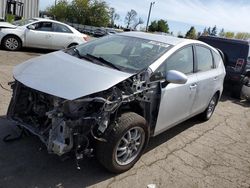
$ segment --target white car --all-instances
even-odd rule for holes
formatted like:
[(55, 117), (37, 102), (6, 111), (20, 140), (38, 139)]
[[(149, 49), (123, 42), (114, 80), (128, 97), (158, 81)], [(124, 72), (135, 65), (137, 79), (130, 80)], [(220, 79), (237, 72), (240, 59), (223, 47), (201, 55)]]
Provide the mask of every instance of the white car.
[(124, 172), (132, 167), (139, 159), (147, 145), (149, 138), (155, 136), (172, 127), (198, 114), (204, 120), (210, 119), (223, 91), (223, 83), (225, 75), (225, 69), (221, 56), (217, 50), (199, 41), (175, 38), (175, 37), (136, 32), (126, 32), (100, 38), (78, 46), (55, 52), (29, 60), (25, 63), (18, 65), (14, 70), (15, 82), (12, 83), (13, 95), (7, 114), (9, 120), (38, 136), (46, 145), (49, 153), (53, 153), (60, 156), (70, 152), (74, 152), (77, 160), (86, 155), (96, 154), (101, 164), (109, 170), (116, 173)]
[(0, 22), (0, 43), (5, 49), (13, 51), (18, 50), (22, 47), (27, 47), (49, 49), (55, 49), (53, 50), (61, 49), (81, 44), (87, 41), (87, 35), (81, 33), (72, 27), (66, 24), (56, 21), (48, 19), (40, 18), (31, 18), (33, 19), (28, 19), (17, 21), (12, 24), (4, 22)]

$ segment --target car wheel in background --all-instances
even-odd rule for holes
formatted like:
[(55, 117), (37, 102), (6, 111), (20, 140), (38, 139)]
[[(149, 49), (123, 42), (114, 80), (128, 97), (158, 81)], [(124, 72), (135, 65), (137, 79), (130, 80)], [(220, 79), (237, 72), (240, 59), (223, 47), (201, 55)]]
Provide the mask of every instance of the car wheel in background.
[(15, 51), (20, 49), (21, 47), (21, 41), (18, 37), (14, 36), (6, 36), (3, 40), (3, 46), (6, 50)]
[(250, 101), (250, 76), (246, 76), (243, 80), (243, 84), (241, 92), (241, 99), (245, 99), (249, 101)]
[(107, 134), (103, 137), (108, 141), (106, 142), (98, 142), (96, 150), (97, 158), (102, 165), (108, 170), (115, 173), (120, 173), (128, 170), (133, 167), (134, 164), (138, 161), (147, 145), (149, 137), (149, 128), (144, 118), (137, 114), (132, 112), (128, 113), (124, 113), (118, 120), (116, 124), (111, 125), (111, 130), (107, 130)]

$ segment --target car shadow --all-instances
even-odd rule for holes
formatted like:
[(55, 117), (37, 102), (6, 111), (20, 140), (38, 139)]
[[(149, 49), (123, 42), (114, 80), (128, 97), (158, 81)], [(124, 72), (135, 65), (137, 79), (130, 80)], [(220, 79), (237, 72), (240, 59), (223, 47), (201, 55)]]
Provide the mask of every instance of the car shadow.
[(145, 153), (149, 152), (150, 151), (156, 147), (157, 147), (164, 143), (173, 138), (177, 135), (186, 130), (200, 123), (202, 123), (197, 116), (194, 117), (182, 123), (177, 125), (170, 129), (160, 134), (155, 137), (150, 138), (150, 140), (146, 149)]
[[(56, 51), (54, 50), (45, 49), (33, 48), (23, 48), (18, 51), (15, 52), (23, 52), (27, 54), (30, 54), (31, 55), (35, 53), (36, 54), (45, 54), (50, 53)], [(4, 49), (1, 47), (0, 50), (2, 51), (11, 52)]]
[[(117, 175), (108, 172), (99, 164), (95, 158), (86, 158), (80, 162), (81, 169), (77, 170), (75, 161), (73, 156), (65, 160), (55, 155), (48, 154), (45, 145), (35, 136), (24, 136), (22, 139), (7, 143), (2, 140), (6, 135), (11, 134), (14, 136), (18, 134), (19, 130), (12, 124), (6, 120), (4, 116), (0, 117), (0, 146), (1, 150), (0, 161), (0, 185), (4, 187), (16, 187), (16, 185), (22, 185), (18, 187), (56, 187), (60, 185), (64, 187), (84, 187), (93, 185), (111, 178)], [(167, 131), (151, 139), (145, 153), (146, 153), (174, 137), (189, 128), (200, 122), (196, 118), (191, 119), (174, 127)]]
[(240, 105), (246, 108), (249, 108), (250, 106), (250, 101), (245, 100), (241, 100), (236, 98), (231, 97), (231, 95), (230, 91), (226, 90), (224, 90), (222, 96), (220, 100), (220, 102), (225, 102), (229, 100), (234, 103), (238, 105)]

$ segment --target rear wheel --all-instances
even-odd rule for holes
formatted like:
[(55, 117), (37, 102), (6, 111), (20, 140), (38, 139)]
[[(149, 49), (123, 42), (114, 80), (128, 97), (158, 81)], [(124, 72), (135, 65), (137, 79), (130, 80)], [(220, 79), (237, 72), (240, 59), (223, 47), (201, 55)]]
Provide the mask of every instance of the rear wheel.
[(149, 136), (149, 129), (145, 119), (137, 114), (130, 112), (122, 115), (118, 120), (117, 124), (113, 124), (110, 131), (105, 135), (106, 142), (97, 142), (97, 158), (102, 165), (108, 170), (115, 173), (120, 173), (128, 170), (133, 167), (134, 164), (138, 161), (147, 145)]
[(21, 41), (18, 37), (14, 36), (8, 36), (6, 37), (5, 37), (3, 41), (3, 45), (6, 50), (15, 51), (20, 49), (21, 47)]
[(213, 114), (218, 101), (219, 96), (217, 95), (219, 94), (215, 94), (210, 101), (207, 108), (206, 109), (202, 114), (200, 114), (201, 119), (205, 121), (209, 120), (212, 116)]

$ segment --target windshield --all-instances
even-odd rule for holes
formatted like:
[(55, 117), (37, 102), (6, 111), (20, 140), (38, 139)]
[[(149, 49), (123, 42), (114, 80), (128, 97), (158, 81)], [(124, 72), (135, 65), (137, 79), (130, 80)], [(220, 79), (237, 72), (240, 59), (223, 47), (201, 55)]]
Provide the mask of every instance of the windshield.
[[(167, 51), (169, 50), (170, 46), (169, 44), (148, 40), (139, 38), (122, 36), (118, 35), (113, 35), (97, 39), (92, 41), (76, 47), (74, 51), (77, 51), (78, 56), (83, 58), (85, 57), (90, 58), (94, 58), (98, 60), (101, 60), (103, 64), (110, 65), (112, 64), (113, 66), (122, 71), (133, 73), (140, 71), (146, 68), (150, 65)], [(71, 49), (71, 53), (67, 52), (73, 55)]]
[(35, 21), (38, 21), (35, 19), (24, 19), (22, 20), (15, 21), (11, 24), (18, 26), (22, 26), (26, 25)]

